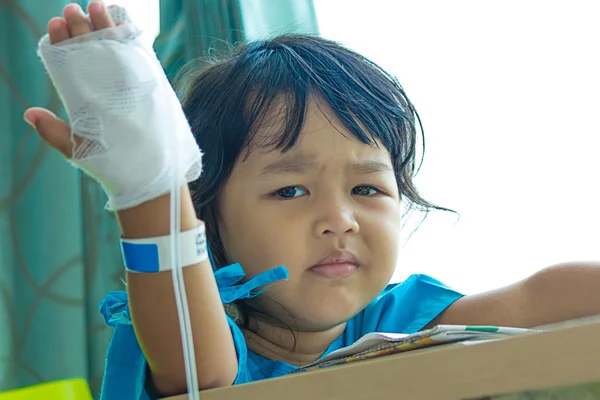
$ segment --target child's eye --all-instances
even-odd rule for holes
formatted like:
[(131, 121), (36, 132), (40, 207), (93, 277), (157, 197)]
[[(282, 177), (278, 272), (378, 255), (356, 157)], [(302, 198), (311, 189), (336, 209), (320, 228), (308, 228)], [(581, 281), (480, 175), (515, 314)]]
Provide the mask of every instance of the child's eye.
[(291, 187), (286, 187), (278, 190), (273, 194), (279, 198), (288, 199), (294, 198), (302, 196), (306, 194), (306, 190), (303, 188), (299, 186), (289, 186)]
[(371, 186), (361, 185), (363, 186), (357, 186), (353, 188), (351, 192), (353, 195), (368, 196), (372, 196), (381, 192), (377, 189)]

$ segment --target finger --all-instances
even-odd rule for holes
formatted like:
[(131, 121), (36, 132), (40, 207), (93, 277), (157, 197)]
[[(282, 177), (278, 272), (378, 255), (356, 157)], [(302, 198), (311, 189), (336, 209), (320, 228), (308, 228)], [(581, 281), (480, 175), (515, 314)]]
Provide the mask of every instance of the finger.
[(50, 39), (51, 45), (65, 40), (70, 38), (70, 34), (67, 23), (62, 17), (56, 17), (51, 19), (48, 23), (48, 27), (47, 27)]
[(71, 158), (73, 145), (71, 141), (71, 129), (68, 124), (63, 121), (50, 111), (43, 108), (34, 107), (27, 110), (24, 115), (25, 120), (36, 129), (42, 139), (48, 143), (52, 147), (61, 152), (66, 158)]
[(89, 33), (92, 31), (92, 27), (91, 23), (88, 18), (84, 13), (81, 7), (78, 4), (72, 3), (66, 6), (63, 10), (63, 15), (65, 19), (68, 24), (72, 37), (74, 37)]
[(102, 1), (92, 1), (88, 6), (88, 14), (89, 12), (91, 22), (95, 30), (99, 30), (115, 26), (115, 25), (104, 4)]

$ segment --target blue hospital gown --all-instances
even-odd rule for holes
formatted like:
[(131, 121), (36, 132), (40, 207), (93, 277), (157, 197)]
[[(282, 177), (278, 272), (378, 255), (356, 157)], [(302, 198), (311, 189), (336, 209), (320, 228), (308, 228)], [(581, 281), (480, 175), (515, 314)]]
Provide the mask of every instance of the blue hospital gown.
[[(388, 285), (377, 298), (348, 322), (344, 331), (329, 347), (323, 355), (352, 344), (366, 333), (374, 332), (413, 333), (419, 331), (462, 295), (429, 276), (423, 275), (412, 275), (403, 282)], [(146, 400), (151, 398), (145, 390), (146, 361), (137, 341), (128, 312), (127, 293), (122, 291), (109, 292), (99, 304), (99, 308), (105, 319), (106, 323), (114, 328), (113, 336), (108, 348), (101, 400)], [(284, 362), (266, 359), (247, 348), (245, 339), (241, 331), (228, 315), (227, 319), (232, 332), (238, 358), (238, 373), (234, 384), (240, 384), (285, 375), (298, 368)], [(283, 266), (265, 272), (242, 284), (238, 284), (245, 275), (242, 268), (238, 263), (216, 270), (215, 275), (221, 298), (224, 304), (240, 299), (252, 297), (260, 293), (256, 289), (288, 277), (287, 272)]]

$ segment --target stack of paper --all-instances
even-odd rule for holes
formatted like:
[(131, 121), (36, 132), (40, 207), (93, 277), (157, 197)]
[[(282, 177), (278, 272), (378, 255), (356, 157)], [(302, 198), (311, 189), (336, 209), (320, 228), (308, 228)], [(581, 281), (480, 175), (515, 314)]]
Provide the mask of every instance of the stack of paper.
[(388, 355), (428, 347), (451, 343), (463, 342), (469, 344), (481, 341), (486, 341), (499, 339), (509, 336), (540, 332), (539, 330), (489, 326), (438, 325), (431, 329), (411, 334), (383, 333), (378, 332), (365, 335), (352, 345), (335, 351), (293, 372), (301, 372)]

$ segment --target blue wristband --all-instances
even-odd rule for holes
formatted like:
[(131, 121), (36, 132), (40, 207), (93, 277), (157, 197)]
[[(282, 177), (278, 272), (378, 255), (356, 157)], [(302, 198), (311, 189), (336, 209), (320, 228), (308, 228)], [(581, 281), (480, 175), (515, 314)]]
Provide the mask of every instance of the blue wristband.
[[(171, 257), (172, 252), (170, 235), (166, 235), (158, 237), (135, 239), (121, 239), (121, 245), (123, 260), (125, 267), (128, 271), (139, 273), (154, 273), (164, 271), (169, 271), (173, 269)], [(184, 267), (197, 264), (208, 258), (204, 223), (196, 228), (180, 233), (181, 266)]]

